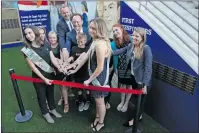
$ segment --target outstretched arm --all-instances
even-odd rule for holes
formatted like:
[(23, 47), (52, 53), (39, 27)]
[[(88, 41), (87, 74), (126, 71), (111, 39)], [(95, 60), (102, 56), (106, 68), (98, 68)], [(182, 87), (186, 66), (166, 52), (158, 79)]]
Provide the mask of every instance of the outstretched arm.
[(60, 58), (63, 62), (64, 60), (62, 50), (60, 50)]
[(59, 68), (59, 65), (57, 59), (54, 55), (52, 51), (50, 51), (50, 58), (53, 65), (57, 68)]
[[(52, 51), (50, 51), (50, 58), (53, 65), (61, 72), (63, 72), (64, 68), (65, 64), (66, 65), (63, 61), (62, 59), (59, 59), (55, 57)], [(61, 56), (61, 58), (62, 58), (62, 57)]]
[(119, 55), (125, 52), (129, 49), (132, 49), (132, 44), (130, 42), (127, 46), (119, 49), (113, 50), (113, 55)]
[(81, 54), (81, 56), (72, 64), (78, 66), (74, 69), (76, 70), (70, 70), (66, 73), (69, 75), (77, 72), (85, 63), (88, 59), (89, 55), (88, 51), (87, 53)]
[(73, 61), (74, 61), (74, 56), (73, 58), (72, 56), (68, 58), (67, 62), (70, 63)]
[(48, 79), (42, 75), (42, 74), (35, 65), (30, 59), (26, 57), (26, 60), (28, 64), (34, 73), (43, 80), (44, 80), (46, 84), (51, 85), (52, 84), (51, 80)]

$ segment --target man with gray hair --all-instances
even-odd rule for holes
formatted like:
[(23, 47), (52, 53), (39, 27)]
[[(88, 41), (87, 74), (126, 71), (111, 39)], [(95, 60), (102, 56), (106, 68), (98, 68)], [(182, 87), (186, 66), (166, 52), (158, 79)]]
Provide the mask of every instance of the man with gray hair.
[(63, 57), (65, 61), (66, 60), (67, 60), (70, 54), (72, 47), (79, 45), (77, 44), (76, 35), (79, 33), (85, 33), (87, 37), (87, 41), (85, 45), (87, 46), (91, 46), (90, 45), (92, 41), (90, 34), (89, 36), (88, 28), (82, 27), (83, 23), (83, 20), (81, 14), (75, 13), (77, 14), (73, 14), (73, 17), (72, 15), (71, 19), (74, 29), (67, 33), (66, 38), (66, 43), (64, 44), (60, 44), (61, 48), (63, 52), (63, 55), (67, 55)]

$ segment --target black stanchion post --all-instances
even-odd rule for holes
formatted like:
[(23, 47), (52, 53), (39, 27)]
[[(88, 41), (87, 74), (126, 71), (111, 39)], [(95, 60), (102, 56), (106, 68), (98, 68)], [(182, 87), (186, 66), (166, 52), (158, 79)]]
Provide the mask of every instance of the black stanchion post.
[[(20, 109), (20, 113), (17, 114), (15, 118), (16, 121), (19, 122), (24, 122), (29, 120), (29, 118), (30, 120), (33, 114), (31, 111), (27, 110), (25, 110), (23, 104), (20, 93), (16, 79), (12, 79), (11, 77), (11, 79), (15, 93), (18, 103)], [(15, 69), (9, 69), (9, 72), (10, 76), (15, 73), (14, 70)]]
[[(23, 117), (25, 115), (25, 111), (21, 97), (18, 86), (17, 81), (15, 79), (11, 79), (12, 81), (13, 86), (15, 93), (18, 103), (20, 110), (20, 111)], [(11, 76), (13, 74), (14, 72), (15, 74), (14, 69), (10, 69), (9, 72)]]
[[(137, 102), (135, 108), (136, 106), (136, 114), (134, 119), (132, 128), (125, 131), (125, 133), (141, 133), (140, 129), (139, 131), (138, 128), (139, 114), (140, 110), (141, 98), (142, 94), (138, 95), (138, 97)], [(139, 90), (143, 88), (143, 85), (138, 85), (138, 88)]]
[(141, 94), (139, 95), (138, 96), (136, 108), (136, 114), (135, 118), (132, 129), (132, 133), (141, 133), (141, 131), (137, 129), (138, 125), (138, 118), (139, 120), (138, 116), (139, 118), (140, 107), (141, 101), (141, 97), (142, 95)]

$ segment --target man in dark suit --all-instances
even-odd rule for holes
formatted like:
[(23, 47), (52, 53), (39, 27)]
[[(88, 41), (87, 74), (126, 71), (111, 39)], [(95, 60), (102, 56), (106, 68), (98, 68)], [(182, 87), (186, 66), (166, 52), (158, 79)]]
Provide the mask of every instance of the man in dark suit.
[(66, 34), (66, 42), (63, 46), (62, 44), (60, 45), (62, 49), (63, 53), (63, 54), (68, 55), (64, 57), (65, 59), (63, 60), (67, 60), (68, 56), (69, 58), (70, 52), (73, 46), (77, 46), (78, 45), (77, 42), (76, 37), (77, 33), (82, 33), (82, 32), (86, 34), (87, 36), (87, 43), (84, 45), (89, 46), (90, 46), (90, 45), (92, 41), (91, 37), (88, 32), (88, 28), (82, 27), (83, 23), (83, 20), (81, 15), (79, 14), (73, 14), (71, 18), (74, 29)]
[[(89, 45), (93, 42), (92, 41), (91, 37), (88, 32), (88, 28), (82, 27), (83, 23), (83, 20), (81, 14), (73, 14), (71, 18), (74, 29), (66, 34), (66, 43), (64, 45), (60, 45), (62, 50), (63, 54), (68, 55), (64, 57), (65, 59), (63, 60), (67, 60), (69, 56), (71, 53), (72, 49), (74, 46), (78, 46), (76, 36), (78, 33), (82, 33), (86, 34), (87, 38), (87, 42), (86, 42), (85, 46), (91, 46)], [(89, 108), (90, 102), (86, 102), (83, 106), (84, 110), (87, 110)], [(79, 97), (82, 97), (79, 95), (83, 95), (82, 93), (80, 94), (78, 94), (77, 98), (76, 103), (80, 103), (77, 101), (79, 101)], [(90, 97), (88, 93), (87, 97)], [(77, 106), (81, 106), (81, 104), (80, 104)]]
[[(67, 44), (66, 43), (66, 34), (73, 29), (73, 26), (70, 20), (71, 14), (72, 16), (71, 9), (67, 6), (63, 6), (62, 8), (61, 6), (60, 13), (62, 17), (57, 24), (57, 28), (56, 26), (57, 30), (58, 37), (59, 41), (58, 39), (60, 46)], [(64, 54), (63, 56), (65, 56)], [(65, 59), (64, 61), (66, 61)]]
[[(58, 41), (60, 46), (65, 45), (66, 41), (66, 34), (72, 30), (73, 28), (72, 24), (70, 20), (71, 15), (72, 15), (70, 7), (69, 7), (65, 5), (66, 6), (61, 7), (60, 12), (60, 13), (62, 17), (57, 24), (56, 28), (57, 28)], [(58, 105), (61, 105), (63, 101), (64, 103), (64, 113), (67, 113), (69, 111), (68, 100), (68, 96), (74, 96), (74, 95), (70, 89), (68, 91), (67, 87), (63, 86), (61, 88), (61, 96), (62, 94), (60, 101), (59, 99)], [(68, 78), (66, 79), (69, 81), (72, 79)], [(63, 57), (64, 57), (66, 56), (64, 52)], [(65, 62), (68, 60), (64, 60)], [(63, 58), (65, 59), (67, 58), (65, 58)]]

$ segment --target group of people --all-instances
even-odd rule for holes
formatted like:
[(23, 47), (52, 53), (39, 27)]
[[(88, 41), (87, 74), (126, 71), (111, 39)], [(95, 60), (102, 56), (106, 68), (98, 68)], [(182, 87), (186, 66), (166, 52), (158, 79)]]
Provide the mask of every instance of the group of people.
[[(45, 83), (33, 83), (36, 92), (39, 105), (42, 114), (48, 123), (54, 123), (54, 121), (50, 114), (52, 114), (59, 119), (63, 116), (56, 111), (56, 107), (54, 97), (54, 85), (52, 84), (52, 80), (59, 80), (72, 81), (84, 84), (85, 86), (89, 85), (109, 87), (114, 73), (118, 74), (118, 84), (120, 88), (133, 89), (142, 89), (143, 93), (142, 95), (141, 108), (139, 114), (140, 119), (142, 119), (142, 115), (144, 108), (144, 104), (146, 100), (146, 96), (150, 89), (150, 83), (152, 72), (152, 53), (150, 47), (146, 43), (146, 33), (144, 28), (139, 27), (134, 29), (132, 36), (128, 34), (121, 24), (115, 24), (113, 27), (113, 40), (109, 39), (107, 27), (105, 21), (101, 18), (95, 18), (89, 22), (88, 28), (82, 27), (83, 21), (81, 14), (72, 14), (70, 9), (68, 6), (64, 6), (60, 9), (62, 18), (59, 21), (57, 25), (57, 33), (51, 30), (48, 34), (48, 40), (46, 37), (46, 32), (43, 27), (27, 26), (24, 29), (24, 43), (25, 47), (21, 49), (27, 62), (32, 70), (32, 77), (38, 78), (42, 79)], [(110, 108), (110, 101), (111, 93), (109, 92), (84, 90), (76, 88), (72, 89), (75, 94), (78, 105), (78, 111), (88, 110), (93, 97), (96, 105), (96, 115), (91, 127), (94, 131), (99, 131), (105, 126), (104, 122), (106, 110)], [(135, 115), (135, 104), (137, 99), (137, 95), (125, 94), (121, 93), (121, 103), (117, 106), (117, 110), (123, 112), (128, 112), (127, 121), (122, 125), (127, 126), (132, 126)], [(68, 87), (64, 86), (61, 86), (61, 100), (57, 103), (64, 105), (64, 113), (69, 112), (68, 93)]]

